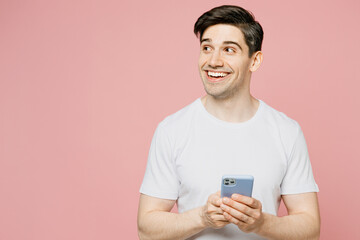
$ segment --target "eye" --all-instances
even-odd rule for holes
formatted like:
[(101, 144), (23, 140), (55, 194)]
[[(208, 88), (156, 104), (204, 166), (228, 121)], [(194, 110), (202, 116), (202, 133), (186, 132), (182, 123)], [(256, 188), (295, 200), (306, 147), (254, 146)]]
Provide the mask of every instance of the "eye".
[(212, 50), (211, 49), (209, 46), (203, 46), (202, 49), (204, 52), (208, 52)]
[(229, 53), (235, 53), (235, 49), (228, 47), (227, 46), (224, 50)]

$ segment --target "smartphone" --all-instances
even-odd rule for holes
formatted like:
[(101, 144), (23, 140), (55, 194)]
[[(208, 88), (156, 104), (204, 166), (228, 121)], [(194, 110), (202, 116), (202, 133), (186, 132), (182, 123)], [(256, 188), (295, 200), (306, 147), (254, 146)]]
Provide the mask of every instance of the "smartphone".
[(250, 175), (225, 175), (222, 177), (221, 190), (221, 197), (227, 197), (231, 198), (232, 194), (236, 193), (239, 194), (251, 197), (253, 188), (254, 177)]

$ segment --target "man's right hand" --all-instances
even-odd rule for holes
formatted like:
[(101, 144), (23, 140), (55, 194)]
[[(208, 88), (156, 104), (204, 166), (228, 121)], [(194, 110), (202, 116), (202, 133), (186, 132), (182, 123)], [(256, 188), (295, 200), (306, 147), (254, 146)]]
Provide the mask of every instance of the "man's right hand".
[(209, 227), (217, 229), (221, 228), (225, 226), (230, 223), (225, 219), (223, 215), (223, 211), (220, 207), (220, 206), (222, 202), (220, 196), (220, 191), (209, 196), (207, 203), (203, 207), (201, 216), (204, 224)]

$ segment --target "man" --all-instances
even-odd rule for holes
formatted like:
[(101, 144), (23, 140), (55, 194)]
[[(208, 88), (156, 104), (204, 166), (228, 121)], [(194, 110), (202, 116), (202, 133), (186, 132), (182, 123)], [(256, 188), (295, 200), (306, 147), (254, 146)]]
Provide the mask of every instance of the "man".
[[(318, 188), (314, 180), (304, 137), (298, 123), (272, 108), (262, 101), (255, 98), (250, 94), (250, 81), (252, 73), (258, 69), (263, 59), (261, 48), (263, 33), (261, 26), (247, 10), (236, 6), (220, 6), (205, 13), (195, 22), (194, 32), (199, 36), (201, 45), (199, 61), (199, 71), (207, 94), (193, 103), (162, 121), (155, 132), (150, 150), (147, 168), (141, 189), (138, 218), (139, 239), (304, 239), (319, 239), (320, 220), (317, 197)], [(251, 198), (234, 193), (230, 198), (220, 198), (221, 177), (226, 174), (245, 174), (254, 176), (253, 194)], [(288, 216), (276, 217), (281, 198), (288, 211)], [(179, 213), (169, 212), (177, 202)]]

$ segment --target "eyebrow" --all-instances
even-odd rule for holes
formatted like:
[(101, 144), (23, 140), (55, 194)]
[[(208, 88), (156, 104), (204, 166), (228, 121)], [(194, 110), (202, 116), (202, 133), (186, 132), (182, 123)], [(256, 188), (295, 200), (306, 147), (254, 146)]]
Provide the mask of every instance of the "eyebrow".
[(222, 43), (227, 44), (232, 44), (237, 45), (242, 51), (242, 48), (237, 42), (231, 41), (225, 41)]
[[(237, 46), (242, 50), (242, 48), (239, 44), (239, 43), (232, 41), (224, 41), (223, 44), (233, 44)], [(199, 42), (202, 44), (204, 42), (211, 42), (211, 39), (207, 38), (203, 39)]]

